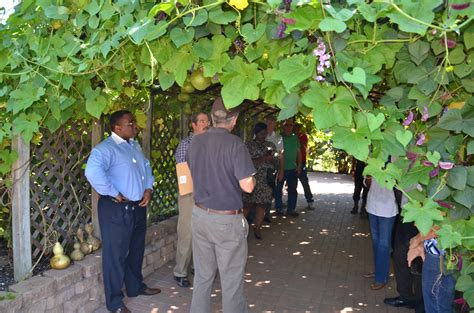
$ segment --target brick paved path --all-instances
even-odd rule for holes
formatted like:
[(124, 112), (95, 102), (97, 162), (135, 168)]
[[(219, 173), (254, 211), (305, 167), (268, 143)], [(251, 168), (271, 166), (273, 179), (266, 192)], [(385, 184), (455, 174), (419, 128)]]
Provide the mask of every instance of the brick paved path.
[[(303, 211), (306, 204), (301, 186), (299, 186), (298, 206), (299, 218), (274, 217), (273, 222), (265, 227), (263, 231), (264, 240), (259, 241), (254, 238), (252, 230), (249, 234), (249, 258), (247, 263), (245, 291), (251, 312), (319, 312), (323, 313), (340, 312), (371, 312), (375, 313), (410, 312), (406, 309), (390, 308), (382, 303), (386, 296), (397, 296), (393, 277), (385, 289), (373, 291), (368, 288), (372, 282), (361, 275), (372, 270), (372, 256), (368, 220), (350, 214), (353, 185), (350, 176), (321, 173), (310, 173), (312, 191), (316, 196), (316, 211)], [(125, 303), (135, 313), (144, 312), (189, 312), (192, 290), (179, 287), (174, 283), (172, 269), (175, 262), (170, 262), (147, 279), (147, 285), (162, 287), (162, 293), (156, 296), (127, 299)], [(214, 308), (217, 313), (221, 311), (221, 296), (219, 283), (216, 279), (213, 295)], [(104, 308), (96, 312), (107, 312)]]

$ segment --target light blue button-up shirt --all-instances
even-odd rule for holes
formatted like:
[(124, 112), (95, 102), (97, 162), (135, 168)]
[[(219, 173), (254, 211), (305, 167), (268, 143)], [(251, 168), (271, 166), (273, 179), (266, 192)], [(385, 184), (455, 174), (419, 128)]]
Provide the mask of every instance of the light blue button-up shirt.
[(116, 197), (120, 193), (128, 199), (132, 201), (137, 201), (141, 200), (146, 189), (152, 189), (154, 180), (150, 163), (144, 156), (140, 146), (137, 142), (132, 139), (128, 142), (112, 132), (111, 136), (100, 143), (93, 149), (86, 165), (85, 174), (92, 187), (101, 195)]

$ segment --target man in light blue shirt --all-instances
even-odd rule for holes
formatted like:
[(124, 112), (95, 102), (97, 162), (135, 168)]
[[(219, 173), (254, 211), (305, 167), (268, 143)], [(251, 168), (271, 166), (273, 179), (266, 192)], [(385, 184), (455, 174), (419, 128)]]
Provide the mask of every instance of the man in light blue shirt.
[(157, 288), (149, 288), (143, 282), (143, 277), (141, 271), (143, 261), (146, 230), (146, 207), (152, 198), (153, 178), (150, 163), (144, 156), (138, 143), (133, 140), (138, 131), (135, 119), (130, 111), (118, 111), (111, 114), (110, 119), (111, 136), (104, 140), (93, 149), (86, 166), (85, 175), (92, 186), (100, 196), (98, 206), (98, 212), (102, 241), (103, 275), (107, 309), (113, 312), (130, 312), (122, 302), (123, 294), (121, 290), (125, 282), (127, 297), (135, 297), (139, 295), (153, 295), (162, 291)]

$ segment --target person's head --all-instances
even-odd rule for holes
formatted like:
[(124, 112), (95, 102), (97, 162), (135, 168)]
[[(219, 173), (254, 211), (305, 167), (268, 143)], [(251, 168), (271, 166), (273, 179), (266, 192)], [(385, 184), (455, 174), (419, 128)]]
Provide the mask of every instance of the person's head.
[(110, 115), (109, 122), (111, 130), (123, 139), (128, 140), (135, 137), (138, 133), (138, 129), (135, 118), (131, 112), (126, 110), (122, 110), (114, 112)]
[(208, 130), (209, 126), (209, 119), (207, 114), (202, 112), (198, 113), (191, 116), (191, 124), (193, 131), (194, 134), (197, 135), (203, 133)]
[(288, 120), (284, 120), (283, 125), (283, 133), (288, 136), (289, 134), (290, 136), (293, 132), (294, 122), (292, 119), (286, 119)]
[(215, 127), (225, 128), (231, 131), (236, 124), (239, 112), (238, 109), (234, 108), (229, 110), (225, 107), (223, 101), (221, 97), (218, 97), (214, 102), (211, 111), (211, 116), (213, 123)]
[(265, 123), (259, 122), (260, 123), (256, 123), (254, 127), (254, 131), (255, 139), (258, 141), (265, 141), (267, 134), (267, 126)]
[(301, 130), (301, 125), (297, 123), (294, 123), (294, 125), (293, 129), (295, 133), (299, 135), (299, 133), (300, 135), (302, 131)]
[(270, 135), (275, 130), (277, 122), (275, 117), (273, 115), (269, 115), (265, 117), (265, 122), (267, 125), (267, 131)]

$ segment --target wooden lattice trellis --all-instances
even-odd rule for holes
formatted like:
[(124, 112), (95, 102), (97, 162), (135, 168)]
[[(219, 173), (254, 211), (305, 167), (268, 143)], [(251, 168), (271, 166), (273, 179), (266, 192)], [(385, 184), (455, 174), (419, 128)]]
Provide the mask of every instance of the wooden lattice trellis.
[(77, 122), (66, 126), (52, 134), (45, 130), (40, 146), (32, 146), (30, 183), (31, 189), (31, 202), (32, 254), (34, 259), (38, 257), (44, 249), (47, 237), (55, 231), (59, 237), (60, 242), (64, 245), (71, 242), (72, 236), (80, 225), (90, 222), (91, 218), (91, 207), (90, 186), (85, 178), (83, 166), (91, 148), (91, 137), (90, 126), (82, 122)]
[(151, 161), (155, 183), (155, 188), (152, 203), (149, 207), (150, 222), (157, 221), (165, 215), (169, 215), (176, 214), (177, 204), (177, 194), (178, 194), (174, 154), (177, 146), (181, 138), (180, 112), (175, 112), (168, 110), (163, 110), (162, 103), (156, 103), (153, 118), (151, 152)]

